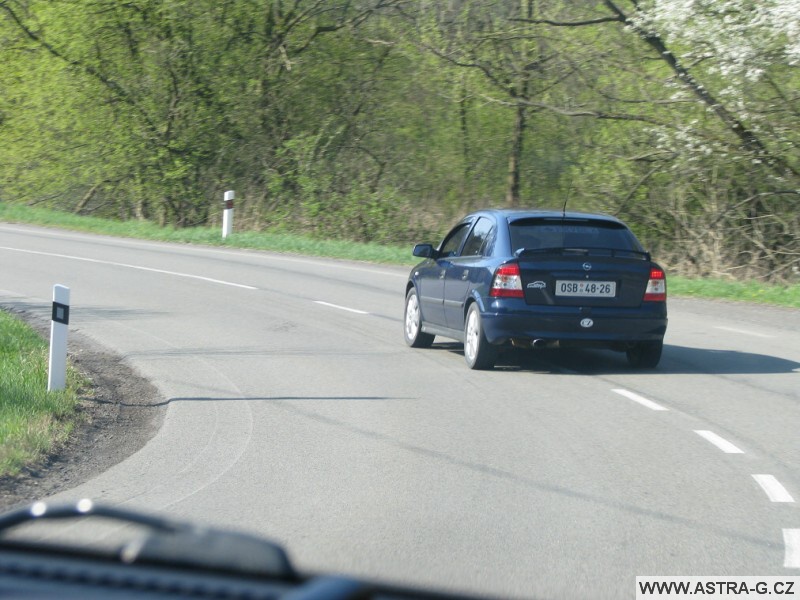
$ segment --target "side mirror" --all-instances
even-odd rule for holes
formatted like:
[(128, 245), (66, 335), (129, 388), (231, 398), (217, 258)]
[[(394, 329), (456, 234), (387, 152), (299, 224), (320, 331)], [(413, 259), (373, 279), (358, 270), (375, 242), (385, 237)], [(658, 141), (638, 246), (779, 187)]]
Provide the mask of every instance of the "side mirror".
[(418, 244), (414, 246), (413, 253), (414, 257), (427, 258), (432, 258), (435, 256), (436, 252), (431, 244)]

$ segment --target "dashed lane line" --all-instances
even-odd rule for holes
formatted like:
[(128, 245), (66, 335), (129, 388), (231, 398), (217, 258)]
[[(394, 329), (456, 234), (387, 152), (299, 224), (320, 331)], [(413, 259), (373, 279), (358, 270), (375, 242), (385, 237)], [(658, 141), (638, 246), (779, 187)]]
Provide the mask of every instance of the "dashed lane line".
[(147, 267), (136, 265), (69, 255), (29, 250), (7, 247), (0, 247), (0, 250), (5, 250), (35, 255), (46, 256), (65, 259), (130, 269), (173, 276), (191, 279), (238, 288), (252, 290), (257, 290), (257, 287), (202, 276)]
[(794, 503), (795, 501), (791, 494), (785, 488), (773, 475), (765, 474), (752, 474), (753, 478), (767, 495), (771, 502), (780, 503)]
[(699, 435), (722, 451), (727, 454), (744, 454), (744, 451), (715, 433), (707, 430), (693, 430)]
[(612, 389), (612, 391), (629, 399), (645, 407), (655, 411), (668, 411), (669, 409), (661, 405), (635, 393), (624, 389)]
[(783, 534), (785, 546), (785, 551), (784, 568), (800, 568), (800, 529), (783, 529)]
[[(753, 474), (752, 477), (765, 493), (770, 501), (774, 503), (795, 503), (794, 498), (774, 476), (769, 474)], [(784, 568), (800, 568), (800, 529), (783, 529), (785, 551)], [(708, 430), (693, 430), (700, 436), (725, 453), (730, 454), (745, 454), (742, 450), (732, 443), (713, 432)], [(668, 409), (644, 397), (624, 389), (618, 388), (612, 391), (654, 411), (667, 411)]]
[(347, 307), (326, 302), (322, 301), (314, 301), (314, 303), (320, 305), (332, 308), (349, 312), (357, 314), (365, 315), (369, 315), (370, 313), (360, 310)]

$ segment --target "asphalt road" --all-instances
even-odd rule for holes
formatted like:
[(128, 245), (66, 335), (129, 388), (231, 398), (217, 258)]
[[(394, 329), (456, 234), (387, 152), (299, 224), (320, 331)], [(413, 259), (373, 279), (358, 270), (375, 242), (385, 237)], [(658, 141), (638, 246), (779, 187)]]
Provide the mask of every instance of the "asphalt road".
[(438, 343), (430, 350), (409, 350), (402, 339), (403, 291), (407, 269), (273, 254), (122, 240), (13, 225), (0, 225), (0, 304), (49, 313), (54, 283), (71, 287), (71, 327), (101, 343), (155, 383), (169, 405), (162, 429), (142, 450), (100, 476), (58, 497), (92, 499), (261, 534), (283, 543), (299, 568), (340, 572), (401, 583), (505, 597), (586, 598), (634, 597), (636, 575), (800, 575), (800, 343), (800, 311), (729, 303), (672, 299), (664, 357), (657, 371), (630, 371), (623, 355), (599, 351), (510, 354), (491, 372), (469, 372), (458, 344)]

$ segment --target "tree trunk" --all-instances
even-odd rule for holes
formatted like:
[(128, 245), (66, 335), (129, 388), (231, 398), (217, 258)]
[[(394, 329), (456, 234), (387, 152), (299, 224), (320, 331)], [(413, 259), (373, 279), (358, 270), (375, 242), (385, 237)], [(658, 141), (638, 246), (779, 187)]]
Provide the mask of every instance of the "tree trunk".
[[(509, 155), (507, 179), (506, 204), (510, 207), (516, 207), (520, 206), (521, 194), (520, 196), (521, 180), (521, 166), (525, 134), (527, 125), (527, 107), (522, 101), (516, 105), (514, 127), (512, 137), (511, 150)], [(528, 86), (526, 81), (524, 86), (526, 92)]]

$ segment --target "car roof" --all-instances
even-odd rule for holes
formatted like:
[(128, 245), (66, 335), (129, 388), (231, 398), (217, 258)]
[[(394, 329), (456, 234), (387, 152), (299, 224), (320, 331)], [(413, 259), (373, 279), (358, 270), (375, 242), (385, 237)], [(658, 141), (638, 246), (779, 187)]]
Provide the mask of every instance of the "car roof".
[(562, 218), (571, 219), (590, 219), (601, 220), (618, 223), (623, 223), (618, 219), (610, 215), (599, 213), (592, 213), (576, 211), (566, 211), (550, 209), (482, 209), (484, 210), (475, 211), (469, 216), (477, 216), (483, 214), (488, 214), (505, 219), (510, 223), (522, 219), (532, 218), (553, 219), (558, 219)]

